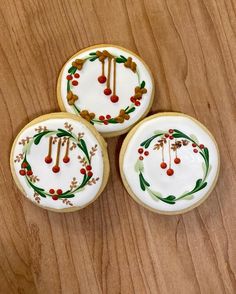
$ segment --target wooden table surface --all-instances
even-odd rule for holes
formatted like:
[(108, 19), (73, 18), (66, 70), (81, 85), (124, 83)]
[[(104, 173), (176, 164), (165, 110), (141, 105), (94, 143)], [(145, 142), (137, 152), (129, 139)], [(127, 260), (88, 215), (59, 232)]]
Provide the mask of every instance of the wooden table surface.
[[(1, 86), (0, 113), (1, 117), (0, 176), (0, 293), (85, 293), (128, 293), (164, 293), (191, 293), (236, 293), (236, 88), (236, 2), (232, 0), (134, 0), (112, 1), (14, 0), (6, 2), (1, 0), (1, 24), (0, 28), (1, 44), (0, 60), (1, 64)], [(56, 83), (59, 71), (66, 60), (81, 48), (98, 43), (109, 43), (123, 46), (139, 54), (149, 65), (155, 78), (156, 92), (152, 113), (160, 111), (180, 111), (199, 119), (214, 135), (219, 145), (222, 164), (218, 184), (209, 198), (198, 208), (184, 215), (164, 216), (153, 213), (135, 203), (127, 194), (121, 182), (118, 166), (118, 155), (124, 136), (107, 140), (110, 158), (112, 162), (109, 183), (100, 198), (84, 210), (75, 213), (59, 214), (40, 209), (24, 198), (18, 190), (12, 179), (9, 166), (9, 152), (14, 138), (24, 125), (39, 115), (59, 110), (56, 97)]]

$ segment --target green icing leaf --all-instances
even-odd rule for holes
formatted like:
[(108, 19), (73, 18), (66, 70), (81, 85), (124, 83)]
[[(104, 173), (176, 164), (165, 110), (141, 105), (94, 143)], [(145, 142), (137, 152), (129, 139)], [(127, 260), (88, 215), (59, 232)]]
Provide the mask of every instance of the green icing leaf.
[(72, 66), (68, 71), (68, 73), (73, 74), (76, 72), (77, 68)]
[(135, 111), (135, 107), (130, 108), (127, 112), (126, 110), (126, 114), (127, 114), (131, 113)]
[(140, 87), (141, 89), (145, 87), (145, 81), (142, 81)]
[(98, 58), (97, 55), (96, 57), (90, 58), (89, 61), (93, 62), (94, 61)]
[(59, 198), (72, 198), (76, 195), (72, 194), (66, 194), (68, 195), (66, 195), (61, 196), (61, 194)]
[(37, 145), (39, 144), (43, 136), (51, 132), (52, 131), (46, 131), (42, 132), (38, 134), (34, 135), (34, 144)]
[(96, 52), (92, 52), (90, 53), (88, 54), (92, 56), (96, 55)]
[(123, 59), (118, 57), (117, 59), (116, 57), (116, 63), (124, 63), (126, 61)]
[(58, 129), (58, 131), (56, 135), (58, 136), (56, 137), (64, 137), (68, 136), (69, 137), (73, 137), (71, 133), (67, 131), (62, 129)]

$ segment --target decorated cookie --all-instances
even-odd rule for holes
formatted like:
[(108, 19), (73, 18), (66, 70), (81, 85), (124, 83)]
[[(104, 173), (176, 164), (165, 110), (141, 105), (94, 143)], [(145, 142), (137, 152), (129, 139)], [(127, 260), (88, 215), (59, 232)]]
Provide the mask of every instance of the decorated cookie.
[(93, 125), (105, 137), (115, 136), (127, 132), (130, 127), (147, 114), (151, 106), (153, 100), (154, 90), (153, 78), (149, 69), (142, 59), (132, 52), (120, 47), (112, 45), (97, 45), (81, 50), (68, 60), (62, 69), (58, 80), (57, 89), (57, 93), (59, 105), (62, 111), (66, 111), (81, 116)]
[(96, 199), (105, 187), (109, 173), (109, 164), (105, 141), (97, 131), (88, 123), (84, 120), (74, 115), (66, 113), (53, 113), (37, 118), (24, 127), (15, 140), (12, 147), (10, 161), (12, 174), (19, 188), (29, 200), (44, 208), (60, 212), (73, 211), (84, 207)]
[(218, 147), (213, 137), (207, 129), (196, 120), (186, 115), (178, 113), (162, 113), (148, 117), (131, 130), (125, 139), (120, 154), (120, 169), (123, 182), (128, 192), (137, 202), (154, 211), (164, 214), (176, 214), (185, 212), (197, 206), (205, 200), (215, 186), (217, 179), (220, 165)]

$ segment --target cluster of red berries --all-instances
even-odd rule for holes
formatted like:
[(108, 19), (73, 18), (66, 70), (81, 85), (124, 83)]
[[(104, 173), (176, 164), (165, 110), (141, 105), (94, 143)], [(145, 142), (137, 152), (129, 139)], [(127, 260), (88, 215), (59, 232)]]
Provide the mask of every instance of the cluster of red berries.
[(107, 121), (112, 118), (111, 117), (108, 113), (106, 116), (101, 115), (100, 117), (99, 115), (99, 120), (103, 122), (105, 124), (103, 125), (108, 125), (109, 122)]
[(139, 155), (140, 153), (139, 160), (143, 160), (144, 159), (143, 155), (146, 156), (150, 155), (149, 154), (149, 151), (144, 151), (143, 148), (139, 148), (138, 151)]
[[(80, 77), (79, 73), (75, 73), (74, 75), (72, 76), (73, 75), (67, 75), (66, 79), (69, 81), (72, 81), (71, 83), (73, 86), (77, 86), (78, 85), (78, 81), (76, 79), (77, 79)], [(74, 76), (75, 79), (74, 80), (73, 80), (73, 76)]]
[[(197, 145), (198, 144), (193, 143), (192, 146), (194, 148), (193, 151), (194, 153), (198, 153), (198, 149), (196, 149)], [(206, 147), (202, 144), (200, 144), (199, 147), (200, 149), (204, 149)]]
[(32, 170), (30, 169), (27, 170), (28, 164), (27, 162), (23, 162), (21, 165), (22, 169), (19, 171), (20, 175), (25, 176), (25, 175), (30, 176), (33, 174)]
[(53, 194), (52, 199), (54, 200), (58, 200), (59, 196), (64, 192), (60, 189), (58, 189), (55, 191), (54, 189), (50, 189), (49, 192), (52, 196)]
[(86, 167), (81, 169), (80, 172), (81, 174), (85, 175), (87, 172), (87, 175), (89, 178), (93, 176), (93, 174), (91, 170), (92, 170), (92, 166), (91, 165), (87, 165)]
[(136, 99), (132, 96), (130, 99), (131, 102), (135, 104), (136, 107), (137, 105), (137, 107), (141, 105), (141, 102), (137, 99)]

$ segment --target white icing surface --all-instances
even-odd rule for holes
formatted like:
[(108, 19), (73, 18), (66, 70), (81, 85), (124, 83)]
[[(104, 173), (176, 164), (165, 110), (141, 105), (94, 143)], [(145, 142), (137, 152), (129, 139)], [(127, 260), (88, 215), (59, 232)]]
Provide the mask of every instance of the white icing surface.
[[(141, 202), (152, 209), (167, 212), (181, 211), (197, 203), (206, 195), (213, 185), (217, 175), (219, 164), (217, 148), (211, 136), (198, 124), (189, 118), (182, 116), (160, 116), (142, 123), (139, 127), (128, 143), (124, 156), (122, 169), (128, 184), (132, 191)], [(139, 179), (139, 174), (135, 170), (135, 165), (139, 156), (137, 151), (142, 142), (154, 135), (155, 131), (163, 130), (168, 132), (169, 129), (177, 129), (189, 136), (193, 134), (197, 137), (199, 144), (203, 144), (208, 148), (209, 152), (210, 171), (206, 179), (207, 185), (205, 188), (193, 194), (192, 199), (182, 199), (171, 205), (158, 200), (153, 199), (148, 193), (140, 188)], [(164, 169), (159, 168), (162, 161), (161, 150), (153, 150), (154, 145), (160, 138), (153, 140), (147, 151), (151, 152), (146, 158), (145, 155), (143, 161), (144, 169), (143, 174), (145, 179), (150, 183), (150, 187), (153, 191), (162, 193), (162, 197), (166, 197), (170, 195), (179, 196), (187, 191), (191, 191), (194, 187), (197, 179), (203, 178), (203, 171), (202, 164), (204, 161), (201, 155), (193, 152), (192, 143), (178, 149), (178, 157), (181, 158), (181, 163), (177, 166), (173, 161), (175, 156), (172, 150), (172, 167), (174, 170), (174, 176), (167, 176), (166, 172), (168, 168)], [(168, 164), (168, 151), (166, 147), (164, 154), (166, 163)], [(171, 143), (175, 143), (173, 139)]]
[[(44, 136), (38, 145), (32, 144), (31, 147), (30, 152), (26, 157), (32, 168), (33, 174), (39, 178), (39, 182), (33, 184), (48, 191), (52, 188), (55, 190), (60, 189), (64, 192), (70, 189), (70, 184), (74, 176), (80, 185), (84, 176), (80, 172), (82, 166), (78, 159), (78, 155), (84, 157), (84, 153), (77, 147), (71, 151), (69, 151), (70, 162), (66, 164), (62, 161), (65, 153), (66, 145), (61, 147), (60, 160), (60, 172), (56, 173), (52, 172), (52, 168), (55, 164), (57, 148), (57, 142), (52, 147), (52, 154), (53, 162), (47, 165), (44, 160), (48, 153), (48, 147), (49, 137)], [(87, 145), (88, 151), (96, 144), (98, 145), (98, 149), (91, 161), (93, 177), (100, 179), (93, 185), (86, 185), (83, 190), (75, 193), (75, 197), (67, 199), (73, 203), (73, 206), (81, 207), (87, 204), (95, 198), (102, 184), (103, 178), (104, 165), (102, 151), (101, 147), (97, 140), (88, 128), (81, 123), (72, 119), (62, 118), (51, 118), (33, 125), (23, 131), (20, 135), (13, 151), (13, 158), (14, 160), (19, 153), (22, 153), (22, 148), (23, 146), (18, 143), (24, 138), (31, 137), (36, 134), (35, 128), (42, 126), (42, 127), (46, 126), (48, 130), (56, 130), (60, 128), (65, 130), (64, 123), (67, 122), (73, 126), (73, 132), (76, 137), (78, 133), (84, 132), (84, 136), (83, 138)], [(16, 175), (21, 185), (27, 196), (31, 201), (35, 202), (34, 196), (34, 190), (28, 186), (25, 176), (20, 176), (19, 171), (21, 168), (21, 162), (14, 162), (13, 164)], [(50, 197), (45, 198), (41, 197), (40, 205), (50, 208), (57, 209), (67, 208), (72, 207), (63, 203), (61, 199), (54, 200)]]
[[(116, 81), (116, 93), (119, 97), (119, 102), (113, 104), (110, 100), (110, 96), (106, 96), (103, 92), (106, 87), (106, 84), (100, 84), (97, 79), (101, 74), (101, 63), (97, 60), (93, 62), (86, 61), (82, 70), (76, 72), (80, 73), (80, 78), (78, 79), (79, 85), (71, 88), (74, 94), (78, 95), (79, 99), (75, 103), (81, 110), (85, 109), (96, 114), (96, 119), (101, 115), (110, 115), (115, 118), (119, 113), (119, 109), (124, 109), (131, 104), (130, 97), (134, 95), (134, 88), (139, 85), (137, 74), (133, 73), (130, 69), (125, 68), (123, 63), (121, 64), (117, 63), (116, 68), (117, 68), (116, 73), (117, 78)], [(61, 81), (61, 95), (64, 106), (67, 112), (78, 114), (74, 111), (73, 107), (68, 104), (66, 96), (67, 96), (67, 82), (66, 77), (68, 74), (68, 70), (72, 65), (73, 61), (78, 58), (82, 59), (88, 56), (90, 52), (95, 52), (98, 50), (106, 50), (110, 53), (118, 56), (122, 55), (126, 57), (130, 56), (137, 65), (137, 69), (140, 77), (140, 81), (145, 81), (146, 85), (147, 93), (143, 95), (140, 106), (138, 106), (134, 112), (130, 114), (130, 119), (122, 123), (103, 125), (105, 124), (96, 124), (94, 125), (99, 132), (106, 133), (121, 131), (129, 127), (142, 117), (149, 106), (153, 90), (152, 79), (147, 69), (139, 59), (127, 51), (113, 47), (98, 47), (79, 54), (67, 63), (63, 69)], [(113, 75), (111, 73), (111, 87), (113, 83)], [(107, 63), (105, 69), (105, 75), (107, 72)], [(113, 73), (113, 67), (111, 72)]]

